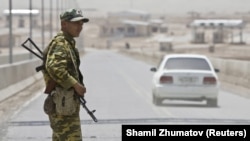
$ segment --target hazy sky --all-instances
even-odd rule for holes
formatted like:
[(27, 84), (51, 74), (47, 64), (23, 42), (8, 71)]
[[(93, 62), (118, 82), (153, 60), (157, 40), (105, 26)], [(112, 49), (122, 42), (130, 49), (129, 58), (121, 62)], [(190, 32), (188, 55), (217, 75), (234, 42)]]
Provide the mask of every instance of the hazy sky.
[(234, 13), (234, 11), (250, 11), (250, 0), (101, 0), (78, 0), (79, 5), (85, 7), (97, 7), (101, 9), (107, 10), (111, 9), (116, 10), (118, 10), (126, 8), (132, 8), (137, 9), (144, 10), (155, 13), (155, 12), (160, 13), (185, 13), (188, 11), (192, 11), (192, 10), (200, 12), (207, 12), (211, 11), (220, 12), (229, 12)]
[[(176, 13), (180, 14), (184, 14), (189, 11), (205, 12), (209, 12), (213, 11), (218, 13), (227, 12), (225, 13), (246, 12), (250, 12), (250, 0), (57, 0), (53, 0), (54, 8), (56, 1), (59, 1), (59, 4), (62, 7), (71, 7), (90, 8), (94, 8), (104, 12), (111, 11), (116, 11), (128, 9), (135, 9), (142, 10), (153, 13), (161, 13), (172, 14)], [(13, 8), (29, 8), (29, 0), (12, 0)], [(9, 0), (1, 0), (0, 10), (3, 11), (3, 9), (8, 9), (9, 5)], [(41, 0), (32, 0), (33, 7), (39, 9), (41, 5)], [(49, 8), (50, 0), (44, 0), (46, 7)], [(61, 2), (64, 4), (60, 4)]]

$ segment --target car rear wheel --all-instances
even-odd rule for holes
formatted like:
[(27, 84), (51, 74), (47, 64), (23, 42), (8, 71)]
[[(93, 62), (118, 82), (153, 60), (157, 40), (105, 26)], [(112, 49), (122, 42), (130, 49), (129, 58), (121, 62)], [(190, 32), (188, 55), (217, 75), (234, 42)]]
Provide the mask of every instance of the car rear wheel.
[(157, 106), (161, 105), (162, 101), (162, 99), (157, 97), (153, 94), (153, 104), (157, 105)]
[(218, 100), (216, 99), (207, 99), (207, 106), (212, 107), (217, 107), (218, 105)]

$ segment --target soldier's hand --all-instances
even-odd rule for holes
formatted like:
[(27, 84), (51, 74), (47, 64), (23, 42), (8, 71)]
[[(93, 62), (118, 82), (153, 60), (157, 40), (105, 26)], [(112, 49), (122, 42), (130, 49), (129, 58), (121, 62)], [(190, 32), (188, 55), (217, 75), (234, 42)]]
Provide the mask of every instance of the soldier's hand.
[(77, 83), (73, 86), (77, 94), (81, 96), (85, 96), (84, 95), (86, 92), (86, 87), (79, 83)]

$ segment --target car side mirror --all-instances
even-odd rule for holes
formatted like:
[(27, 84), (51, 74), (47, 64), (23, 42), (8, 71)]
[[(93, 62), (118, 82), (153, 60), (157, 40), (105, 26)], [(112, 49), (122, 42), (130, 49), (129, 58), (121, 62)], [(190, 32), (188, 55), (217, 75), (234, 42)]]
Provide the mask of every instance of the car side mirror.
[(154, 67), (150, 69), (150, 71), (155, 72), (158, 70)]
[(221, 71), (218, 69), (214, 69), (216, 73), (219, 73)]

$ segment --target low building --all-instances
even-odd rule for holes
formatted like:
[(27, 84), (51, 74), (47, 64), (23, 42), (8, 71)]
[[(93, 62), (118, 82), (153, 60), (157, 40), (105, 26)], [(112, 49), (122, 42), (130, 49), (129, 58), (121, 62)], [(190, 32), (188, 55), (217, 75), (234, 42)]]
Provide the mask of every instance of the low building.
[(162, 51), (173, 51), (173, 38), (169, 37), (166, 37), (158, 39), (159, 45), (159, 50)]
[[(30, 10), (28, 9), (12, 9), (12, 11), (11, 12), (13, 17), (12, 18), (12, 27), (15, 28), (22, 28), (29, 27), (30, 25), (30, 13), (32, 17), (32, 25), (33, 27), (37, 27), (38, 26), (39, 10), (35, 9)], [(5, 26), (8, 27), (9, 25), (9, 19), (10, 11), (8, 10), (4, 10), (3, 13), (4, 14), (6, 18), (6, 22)]]
[(167, 26), (163, 21), (164, 20), (158, 19), (151, 19), (150, 21), (149, 19), (150, 28), (151, 32), (156, 33), (166, 33), (168, 29)]
[(101, 37), (110, 36), (132, 37), (139, 37), (150, 36), (152, 33), (157, 32), (166, 32), (167, 30), (166, 24), (164, 24), (162, 20), (151, 20), (151, 17), (149, 13), (141, 11), (135, 10), (127, 10), (129, 11), (125, 11), (114, 13), (109, 13), (107, 18), (105, 22), (100, 24), (100, 35)]
[(139, 10), (134, 10), (130, 9), (132, 10), (128, 10), (117, 12), (112, 12), (108, 13), (108, 18), (112, 20), (113, 18), (114, 20), (121, 19), (127, 19), (139, 21), (148, 21), (151, 17), (151, 15), (147, 12)]
[(101, 29), (100, 36), (104, 37), (105, 36), (115, 36), (130, 37), (147, 36), (149, 36), (151, 32), (150, 31), (149, 24), (150, 23), (141, 21), (127, 20), (123, 20), (119, 21), (110, 23), (108, 22), (107, 24), (101, 25)]
[[(20, 46), (20, 45), (24, 39), (22, 38), (25, 38), (26, 34), (28, 37), (29, 31), (24, 29), (18, 28), (19, 29), (14, 29), (12, 35), (13, 33), (12, 37), (13, 35), (12, 39), (12, 43), (13, 47)], [(0, 37), (0, 48), (10, 47), (9, 46), (9, 28), (5, 27), (7, 28), (1, 28)]]

